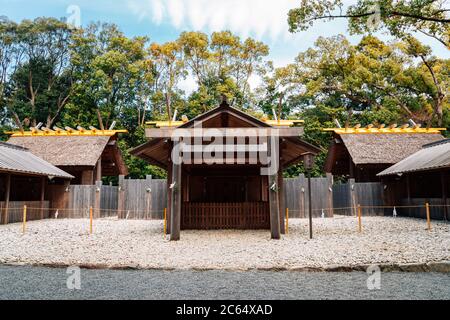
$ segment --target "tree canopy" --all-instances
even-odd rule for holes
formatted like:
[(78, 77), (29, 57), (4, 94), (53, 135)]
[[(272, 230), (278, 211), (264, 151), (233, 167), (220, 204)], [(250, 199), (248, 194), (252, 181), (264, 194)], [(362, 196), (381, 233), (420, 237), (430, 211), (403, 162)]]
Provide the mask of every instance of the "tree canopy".
[[(127, 37), (115, 24), (95, 23), (80, 29), (73, 29), (64, 22), (53, 18), (41, 18), (15, 23), (3, 17), (0, 21), (0, 129), (28, 129), (41, 123), (45, 126), (93, 126), (107, 128), (114, 122), (118, 129), (125, 128), (130, 132), (119, 141), (132, 178), (152, 174), (156, 177), (164, 177), (163, 171), (129, 155), (128, 150), (145, 142), (144, 129), (146, 120), (172, 119), (176, 109), (179, 118), (183, 114), (190, 119), (216, 106), (223, 95), (227, 96), (232, 105), (256, 116), (273, 117), (272, 109), (276, 109), (285, 118), (301, 118), (305, 120), (305, 139), (321, 147), (323, 151), (316, 163), (315, 174), (320, 175), (329, 137), (321, 128), (334, 126), (335, 120), (352, 125), (357, 124), (405, 122), (411, 119), (424, 125), (450, 126), (449, 102), (450, 72), (450, 60), (434, 57), (431, 50), (408, 33), (391, 42), (385, 42), (372, 35), (365, 35), (358, 44), (351, 44), (343, 35), (327, 38), (319, 37), (314, 46), (298, 54), (294, 62), (276, 69), (268, 58), (269, 46), (252, 38), (243, 39), (229, 31), (224, 31), (207, 34), (200, 32), (182, 32), (176, 40), (157, 44), (147, 37)], [(303, 13), (291, 11), (291, 30), (307, 28), (312, 12), (302, 7)], [(324, 7), (314, 13), (329, 14), (340, 1), (317, 1)], [(445, 33), (440, 21), (428, 21), (421, 26), (431, 28), (431, 23), (435, 23), (436, 29), (426, 29), (438, 37)], [(287, 170), (286, 175), (295, 175), (303, 170), (301, 166)], [(189, 80), (194, 89), (186, 93), (182, 84)], [(261, 83), (256, 87), (251, 87), (251, 77), (259, 77)], [(396, 23), (396, 28), (403, 33), (407, 28), (401, 26), (402, 20)], [(428, 1), (433, 8), (441, 8), (438, 2)], [(0, 139), (5, 139), (4, 130), (0, 130)], [(354, 30), (358, 31), (362, 24), (354, 24)], [(308, 18), (301, 18), (298, 14), (308, 14)], [(349, 7), (348, 12), (355, 12), (356, 8)], [(425, 17), (429, 11), (420, 11)], [(444, 10), (438, 18), (446, 16)]]
[(349, 28), (351, 33), (364, 33), (377, 31), (383, 29), (387, 30), (391, 34), (399, 38), (404, 36), (413, 32), (418, 32), (434, 38), (444, 45), (448, 47), (450, 43), (450, 19), (448, 14), (450, 10), (447, 0), (357, 0), (355, 4), (345, 6), (343, 0), (300, 0), (300, 7), (290, 10), (288, 17), (289, 28), (291, 32), (303, 31), (312, 26), (314, 22), (322, 20), (345, 19), (349, 19)]

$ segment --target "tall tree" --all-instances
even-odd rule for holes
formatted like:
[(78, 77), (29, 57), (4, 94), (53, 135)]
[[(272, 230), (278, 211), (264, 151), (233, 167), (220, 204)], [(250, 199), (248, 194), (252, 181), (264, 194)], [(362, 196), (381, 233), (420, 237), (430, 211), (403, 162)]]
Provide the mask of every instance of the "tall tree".
[(13, 116), (16, 124), (20, 127), (27, 125), (36, 126), (37, 122), (42, 122), (51, 127), (60, 116), (63, 109), (67, 104), (71, 91), (71, 76), (69, 60), (69, 46), (71, 39), (71, 30), (66, 23), (52, 18), (38, 18), (33, 21), (25, 20), (18, 24), (12, 23), (5, 19), (0, 22), (0, 53), (1, 69), (0, 96), (1, 102)]
[(426, 35), (434, 38), (446, 46), (449, 46), (450, 40), (450, 32), (449, 27), (450, 19), (448, 14), (450, 10), (447, 0), (358, 0), (356, 4), (348, 6), (344, 6), (344, 1), (340, 0), (301, 0), (300, 7), (290, 10), (288, 18), (289, 28), (291, 32), (306, 30), (319, 20), (348, 19), (349, 23), (350, 32), (357, 33), (361, 33), (379, 30), (383, 28), (387, 30), (393, 35), (400, 38), (408, 33), (415, 32), (420, 32)]

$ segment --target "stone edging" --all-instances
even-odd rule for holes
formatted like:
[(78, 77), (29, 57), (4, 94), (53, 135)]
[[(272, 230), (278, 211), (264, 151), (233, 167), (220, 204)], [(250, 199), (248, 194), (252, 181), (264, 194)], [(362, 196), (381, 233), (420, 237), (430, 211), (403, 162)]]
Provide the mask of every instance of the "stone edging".
[[(370, 265), (371, 264), (364, 265), (344, 266), (340, 265), (336, 266), (320, 267), (296, 267), (290, 268), (280, 267), (258, 268), (198, 268), (198, 267), (182, 269), (160, 267), (144, 267), (137, 265), (116, 265), (94, 264), (78, 264), (56, 263), (5, 263), (0, 265), (1, 266), (30, 266), (56, 268), (64, 268), (75, 265), (83, 269), (96, 269), (119, 270), (139, 270), (182, 271), (240, 271), (268, 271), (281, 272), (285, 271), (298, 272), (355, 272), (353, 271), (365, 272)], [(450, 261), (443, 261), (439, 262), (418, 263), (398, 264), (374, 264), (372, 265), (380, 267), (382, 272), (427, 272), (450, 273)]]

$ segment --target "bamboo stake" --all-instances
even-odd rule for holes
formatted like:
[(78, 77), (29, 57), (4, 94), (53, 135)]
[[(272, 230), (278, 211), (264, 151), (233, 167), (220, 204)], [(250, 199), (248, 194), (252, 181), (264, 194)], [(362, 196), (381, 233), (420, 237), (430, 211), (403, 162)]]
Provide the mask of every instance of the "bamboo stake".
[(23, 219), (22, 232), (24, 235), (26, 231), (26, 227), (27, 213), (27, 207), (28, 206), (24, 205), (23, 210)]
[(93, 232), (93, 208), (91, 205), (90, 210), (90, 234), (94, 233)]
[(285, 230), (286, 234), (289, 234), (289, 208), (286, 208), (286, 221)]
[(425, 205), (426, 209), (427, 225), (427, 230), (430, 231), (431, 231), (431, 227), (430, 210), (429, 204), (428, 201)]
[(362, 216), (361, 211), (361, 207), (359, 203), (357, 208), (358, 216), (358, 223), (359, 233), (363, 232), (362, 231), (361, 214)]

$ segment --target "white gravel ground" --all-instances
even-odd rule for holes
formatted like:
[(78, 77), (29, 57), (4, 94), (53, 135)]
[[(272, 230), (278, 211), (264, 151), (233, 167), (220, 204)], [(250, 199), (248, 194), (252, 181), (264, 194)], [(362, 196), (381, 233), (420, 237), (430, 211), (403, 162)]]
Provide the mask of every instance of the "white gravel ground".
[(237, 230), (205, 231), (182, 231), (180, 242), (170, 242), (162, 235), (162, 221), (129, 221), (113, 219), (94, 220), (94, 234), (89, 235), (89, 220), (80, 219), (74, 220), (49, 220), (28, 222), (26, 235), (21, 233), (21, 224), (0, 225), (0, 264), (76, 265), (106, 267), (127, 267), (169, 269), (231, 269), (236, 270), (259, 269), (278, 269), (325, 268), (335, 266), (352, 266), (372, 264), (399, 264), (450, 261), (450, 223), (432, 221), (432, 231), (426, 231), (426, 221), (407, 218), (363, 217), (363, 233), (358, 233), (356, 217), (337, 217), (329, 219), (314, 219), (314, 240), (308, 240), (308, 221), (304, 219), (290, 219), (290, 233), (283, 236), (281, 240), (270, 240), (270, 231), (241, 231)]

